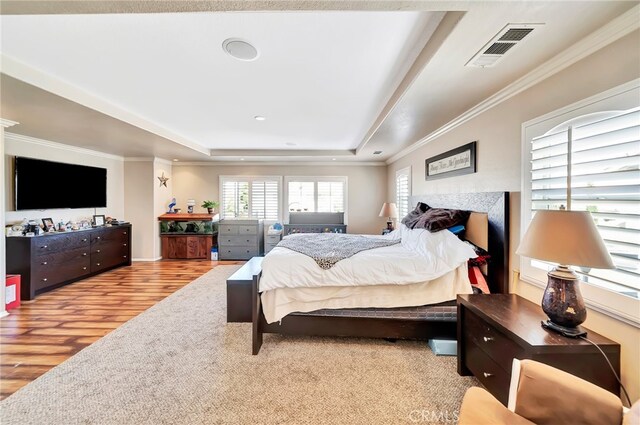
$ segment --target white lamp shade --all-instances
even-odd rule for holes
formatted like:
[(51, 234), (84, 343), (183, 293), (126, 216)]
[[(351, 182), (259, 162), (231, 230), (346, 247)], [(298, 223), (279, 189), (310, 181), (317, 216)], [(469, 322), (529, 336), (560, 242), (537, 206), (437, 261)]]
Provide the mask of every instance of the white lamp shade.
[(589, 212), (583, 211), (546, 210), (536, 212), (516, 252), (519, 255), (540, 260), (548, 261), (563, 265), (568, 265), (598, 268), (615, 268), (614, 264)]
[(384, 203), (381, 210), (379, 214), (379, 217), (384, 217), (397, 218), (398, 214), (398, 212), (397, 207), (395, 203)]

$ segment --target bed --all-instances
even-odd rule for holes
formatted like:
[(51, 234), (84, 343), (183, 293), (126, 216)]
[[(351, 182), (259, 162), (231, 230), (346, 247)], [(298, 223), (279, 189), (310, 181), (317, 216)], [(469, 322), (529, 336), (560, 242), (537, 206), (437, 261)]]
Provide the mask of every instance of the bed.
[[(429, 279), (418, 278), (410, 285), (389, 285), (376, 277), (382, 274), (379, 267), (375, 269), (375, 259), (364, 268), (346, 267), (347, 259), (337, 263), (334, 267), (341, 266), (328, 283), (329, 287), (314, 287), (303, 284), (303, 288), (276, 288), (279, 279), (289, 280), (296, 267), (303, 267), (305, 262), (290, 261), (294, 270), (290, 275), (274, 273), (275, 268), (268, 265), (253, 278), (252, 301), (253, 354), (257, 354), (261, 347), (264, 333), (276, 333), (290, 335), (375, 337), (397, 339), (456, 339), (456, 308), (455, 297), (457, 293), (468, 293), (460, 274), (466, 274), (466, 265), (453, 268), (443, 276), (440, 269), (437, 279), (444, 281), (439, 285), (428, 285)], [(473, 211), (466, 225), (465, 238), (488, 251), (492, 258), (484, 271), (492, 293), (508, 293), (507, 255), (508, 233), (508, 192), (487, 192), (482, 193), (412, 197), (411, 204), (423, 202), (434, 208), (452, 208)], [(414, 298), (414, 304), (405, 303), (403, 307), (389, 307), (374, 301), (375, 308), (367, 307), (367, 300), (404, 299)], [(372, 250), (383, 256), (399, 250), (398, 245)], [(423, 277), (429, 277), (428, 270), (415, 268), (415, 273)], [(435, 288), (448, 288), (444, 293), (433, 293)], [(284, 310), (273, 310), (274, 305), (285, 306)], [(341, 299), (356, 300), (345, 304)], [(337, 299), (338, 303), (333, 306), (332, 299)], [(371, 260), (371, 254), (362, 257)], [(411, 264), (412, 258), (407, 258), (407, 264)], [(292, 259), (305, 257), (292, 255)], [(268, 285), (261, 285), (262, 278)], [(369, 273), (362, 270), (371, 269)]]

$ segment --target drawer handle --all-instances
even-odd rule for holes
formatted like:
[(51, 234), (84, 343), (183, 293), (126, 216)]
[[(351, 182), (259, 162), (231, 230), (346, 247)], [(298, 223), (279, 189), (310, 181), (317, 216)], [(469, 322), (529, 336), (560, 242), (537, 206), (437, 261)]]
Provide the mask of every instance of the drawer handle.
[(251, 241), (249, 240), (245, 241), (248, 243)]
[(485, 337), (487, 336), (483, 337), (483, 340), (486, 342), (494, 341), (494, 338), (492, 337)]
[(86, 265), (84, 268), (83, 266), (83, 270), (86, 270), (87, 269)]
[(483, 375), (486, 379), (487, 378), (494, 376), (494, 374), (485, 372), (484, 371)]
[(123, 258), (127, 258), (127, 255), (124, 255)]
[(87, 253), (83, 253), (82, 256), (87, 256)]
[(97, 267), (98, 266), (102, 265), (100, 263), (96, 263)]
[(100, 253), (102, 251), (98, 249), (98, 250), (95, 251), (98, 253)]
[(48, 247), (48, 245), (46, 245), (42, 246), (43, 249), (47, 249)]
[(85, 242), (88, 240), (85, 238), (81, 240), (84, 242)]
[(47, 282), (49, 280), (47, 278), (43, 278), (42, 280), (43, 282)]
[(47, 265), (48, 264), (45, 260), (45, 262), (40, 263), (43, 265)]
[(127, 235), (127, 232), (125, 231), (124, 230), (123, 235)]
[(97, 240), (100, 240), (102, 238), (100, 237), (96, 237)]
[(126, 247), (128, 245), (125, 243), (122, 245)]

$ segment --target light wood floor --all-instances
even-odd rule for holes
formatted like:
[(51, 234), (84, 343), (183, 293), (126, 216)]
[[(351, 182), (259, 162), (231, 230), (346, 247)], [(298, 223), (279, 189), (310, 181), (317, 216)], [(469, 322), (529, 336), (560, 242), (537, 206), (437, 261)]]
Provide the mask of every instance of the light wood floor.
[(19, 309), (11, 310), (9, 316), (0, 320), (0, 399), (3, 399), (132, 318), (218, 265), (243, 263), (230, 261), (222, 262), (203, 260), (169, 260), (154, 262), (135, 262), (132, 266), (119, 268), (87, 279), (70, 284), (39, 296), (33, 301), (23, 301)]

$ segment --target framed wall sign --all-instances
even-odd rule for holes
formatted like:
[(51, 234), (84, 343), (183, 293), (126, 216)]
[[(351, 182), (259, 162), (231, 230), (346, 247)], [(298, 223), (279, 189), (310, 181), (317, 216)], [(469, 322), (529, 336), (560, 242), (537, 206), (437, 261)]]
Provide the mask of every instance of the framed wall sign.
[(474, 173), (476, 172), (476, 141), (467, 144), (430, 158), (425, 160), (425, 179), (430, 180)]

